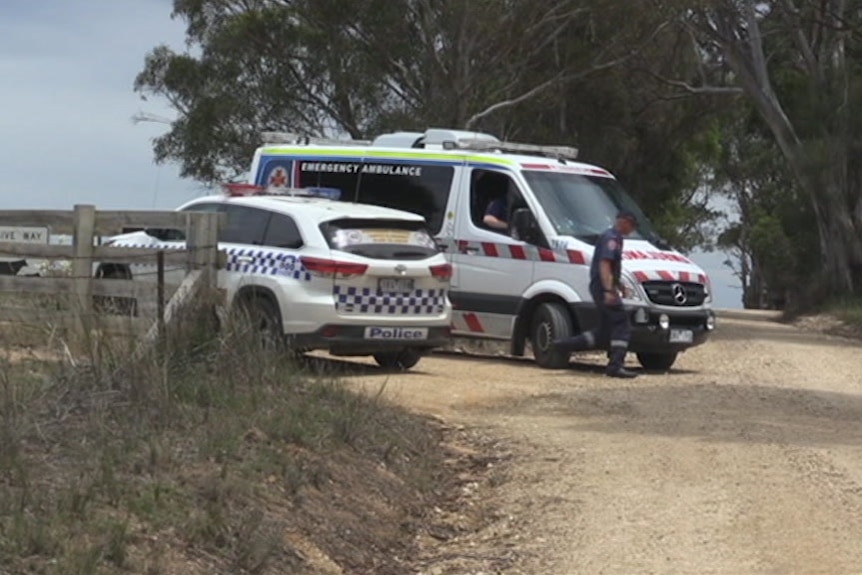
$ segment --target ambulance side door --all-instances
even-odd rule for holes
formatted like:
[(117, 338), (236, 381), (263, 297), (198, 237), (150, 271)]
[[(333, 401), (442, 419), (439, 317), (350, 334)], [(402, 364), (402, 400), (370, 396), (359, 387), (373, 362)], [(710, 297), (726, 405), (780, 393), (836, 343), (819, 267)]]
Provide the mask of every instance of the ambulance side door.
[(532, 283), (534, 262), (530, 255), (531, 247), (525, 242), (513, 238), (510, 229), (494, 229), (483, 223), (483, 218), (490, 203), (496, 198), (505, 197), (509, 221), (515, 208), (526, 207), (521, 189), (509, 172), (501, 169), (466, 167), (463, 171), (455, 228), (455, 243), (452, 259), (458, 278), (450, 295), (454, 310), (453, 317), (454, 331), (459, 334), (504, 339), (511, 338), (522, 295)]

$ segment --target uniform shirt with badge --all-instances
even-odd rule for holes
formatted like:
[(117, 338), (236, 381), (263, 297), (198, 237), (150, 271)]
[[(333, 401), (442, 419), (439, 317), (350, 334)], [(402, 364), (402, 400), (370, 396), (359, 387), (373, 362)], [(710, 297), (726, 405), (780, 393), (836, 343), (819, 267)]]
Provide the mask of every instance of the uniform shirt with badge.
[(621, 272), (621, 265), (623, 241), (623, 235), (613, 227), (603, 233), (598, 239), (591, 264), (590, 275), (590, 291), (594, 294), (600, 294), (604, 292), (604, 286), (602, 285), (599, 261), (603, 260), (610, 260), (614, 285), (619, 285)]

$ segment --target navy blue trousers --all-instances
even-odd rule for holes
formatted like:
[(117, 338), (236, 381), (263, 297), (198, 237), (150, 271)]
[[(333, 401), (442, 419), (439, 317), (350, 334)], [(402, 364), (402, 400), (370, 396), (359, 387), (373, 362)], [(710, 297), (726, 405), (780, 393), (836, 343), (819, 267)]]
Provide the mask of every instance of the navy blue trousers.
[(591, 295), (600, 315), (598, 327), (593, 330), (585, 332), (573, 337), (557, 340), (556, 345), (561, 349), (572, 352), (608, 348), (610, 352), (608, 370), (616, 370), (622, 368), (627, 351), (631, 335), (631, 327), (628, 316), (621, 302), (613, 305), (606, 304), (604, 300), (604, 293), (600, 291), (591, 291)]

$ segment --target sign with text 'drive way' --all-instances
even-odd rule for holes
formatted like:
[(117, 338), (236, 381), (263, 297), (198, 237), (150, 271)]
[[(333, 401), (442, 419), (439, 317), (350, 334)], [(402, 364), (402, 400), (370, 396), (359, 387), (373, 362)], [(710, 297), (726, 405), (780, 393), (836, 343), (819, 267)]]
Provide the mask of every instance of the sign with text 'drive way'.
[(30, 227), (8, 226), (0, 226), (0, 243), (6, 242), (13, 243), (45, 244), (49, 244), (49, 229), (46, 227)]

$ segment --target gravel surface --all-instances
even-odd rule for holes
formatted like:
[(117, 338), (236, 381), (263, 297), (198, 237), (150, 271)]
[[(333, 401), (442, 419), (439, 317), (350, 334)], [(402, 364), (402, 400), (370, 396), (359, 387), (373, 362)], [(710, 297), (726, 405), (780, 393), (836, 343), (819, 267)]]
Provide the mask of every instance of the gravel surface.
[(634, 380), (611, 380), (601, 374), (601, 357), (577, 357), (570, 370), (544, 371), (525, 359), (444, 355), (425, 358), (408, 374), (381, 374), (369, 369), (349, 379), (374, 391), (384, 384), (386, 397), (498, 442), (508, 452), (504, 474), (464, 495), (466, 507), (487, 509), (484, 524), (440, 545), (422, 571), (429, 575), (456, 573), (604, 574), (663, 573), (707, 574), (816, 573), (862, 573), (862, 349), (858, 342), (804, 332), (793, 327), (762, 320), (726, 319), (712, 341), (681, 356), (669, 374), (645, 374)]

